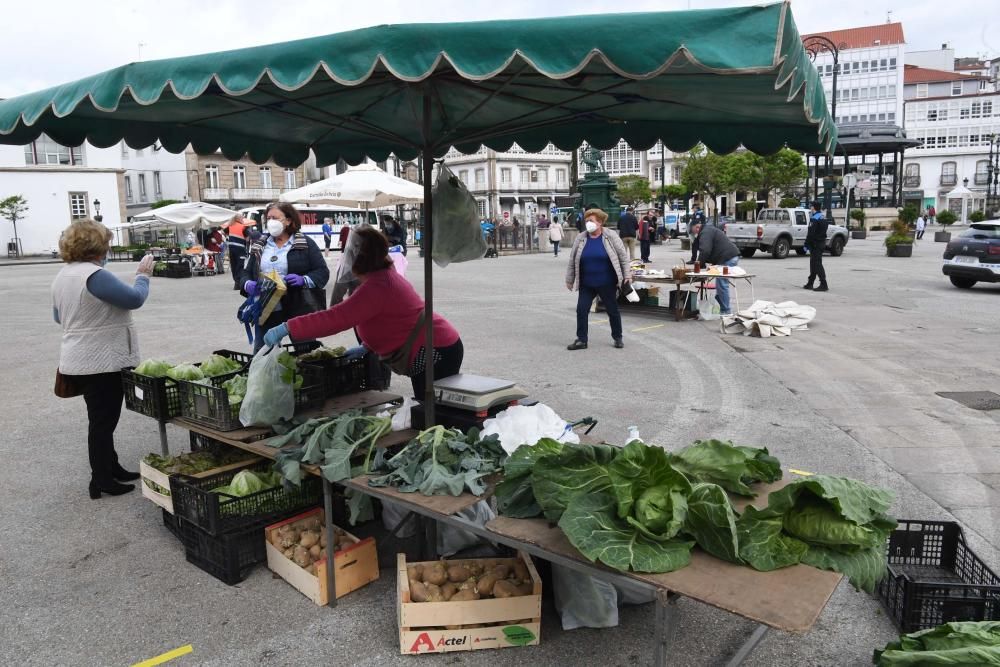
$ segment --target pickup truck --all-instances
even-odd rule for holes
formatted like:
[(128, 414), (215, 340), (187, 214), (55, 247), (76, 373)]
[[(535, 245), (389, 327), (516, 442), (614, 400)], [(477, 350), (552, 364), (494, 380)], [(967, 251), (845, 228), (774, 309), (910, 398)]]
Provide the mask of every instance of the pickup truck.
[[(771, 253), (775, 259), (784, 259), (792, 249), (799, 255), (807, 254), (804, 245), (808, 228), (809, 210), (802, 208), (776, 208), (760, 210), (756, 223), (748, 224), (730, 223), (725, 226), (725, 231), (730, 240), (740, 249), (742, 257), (747, 258), (752, 257), (757, 250)], [(826, 248), (832, 256), (841, 256), (849, 236), (845, 227), (831, 224), (828, 228)]]

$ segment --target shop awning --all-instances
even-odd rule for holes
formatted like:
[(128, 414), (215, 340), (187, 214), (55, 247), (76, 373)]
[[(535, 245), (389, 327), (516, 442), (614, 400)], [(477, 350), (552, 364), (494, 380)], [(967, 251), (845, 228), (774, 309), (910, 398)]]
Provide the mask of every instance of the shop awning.
[[(341, 158), (358, 164), (366, 155), (380, 161), (392, 153), (409, 160), (428, 147), (439, 157), (452, 145), (467, 153), (483, 144), (502, 151), (516, 142), (527, 151), (540, 151), (549, 141), (568, 151), (584, 142), (610, 149), (623, 137), (636, 149), (648, 148), (661, 138), (671, 150), (684, 151), (701, 141), (717, 152), (729, 152), (741, 145), (763, 154), (787, 146), (812, 153), (830, 150), (837, 136), (819, 78), (803, 47), (788, 2), (767, 6), (447, 24), (386, 25), (332, 35), (205, 55), (134, 63), (46, 90), (0, 101), (0, 143), (25, 144), (45, 133), (62, 144), (76, 146), (85, 140), (105, 148), (123, 139), (135, 149), (158, 143), (175, 153), (191, 145), (198, 154), (220, 150), (231, 160), (247, 154), (257, 163), (272, 158), (284, 166), (298, 166), (313, 149), (321, 166)], [(423, 127), (423, 96), (432, 102), (429, 127)], [(656, 35), (656, 39), (623, 39), (622, 35)]]

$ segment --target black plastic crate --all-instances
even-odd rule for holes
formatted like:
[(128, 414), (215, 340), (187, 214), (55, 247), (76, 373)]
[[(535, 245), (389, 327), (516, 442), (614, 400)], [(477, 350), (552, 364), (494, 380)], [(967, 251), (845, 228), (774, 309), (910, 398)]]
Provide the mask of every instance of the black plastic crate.
[(240, 404), (230, 404), (227, 391), (221, 384), (246, 371), (237, 371), (213, 377), (212, 384), (203, 384), (182, 380), (177, 381), (179, 391), (180, 413), (185, 419), (218, 431), (228, 431), (244, 428), (239, 419)]
[(163, 524), (174, 537), (181, 538), (178, 525), (179, 521), (176, 516), (165, 509), (161, 508)]
[(178, 521), (179, 536), (184, 545), (186, 560), (228, 585), (234, 585), (245, 579), (256, 565), (266, 562), (266, 552), (263, 524), (218, 535), (212, 535), (180, 517)]
[(364, 389), (369, 390), (383, 391), (388, 389), (391, 383), (392, 371), (389, 365), (383, 362), (375, 352), (369, 351), (364, 355), (366, 370), (366, 375)]
[(305, 362), (301, 365), (309, 365), (319, 369), (323, 379), (324, 394), (326, 398), (367, 390), (384, 390), (388, 388), (391, 380), (391, 369), (379, 359), (378, 355), (371, 351), (360, 357), (344, 357)]
[(984, 564), (967, 546), (961, 527), (955, 522), (900, 520), (899, 526), (889, 538), (887, 550), (888, 574), (878, 586), (878, 593), (898, 628), (905, 633), (931, 628), (952, 621), (1000, 620), (1000, 577)]
[(320, 478), (313, 475), (305, 475), (300, 486), (289, 485), (287, 489), (282, 485), (242, 497), (235, 497), (211, 492), (215, 488), (229, 484), (235, 475), (243, 470), (255, 472), (268, 472), (273, 465), (271, 461), (265, 460), (246, 467), (203, 478), (195, 478), (183, 475), (171, 476), (171, 491), (175, 514), (212, 535), (217, 535), (254, 526), (263, 526), (317, 505), (322, 499), (322, 484)]

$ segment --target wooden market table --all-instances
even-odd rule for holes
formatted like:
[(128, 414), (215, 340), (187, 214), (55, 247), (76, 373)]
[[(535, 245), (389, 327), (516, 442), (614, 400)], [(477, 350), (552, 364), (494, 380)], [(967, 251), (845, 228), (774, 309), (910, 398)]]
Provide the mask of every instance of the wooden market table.
[[(815, 623), (843, 576), (838, 573), (820, 570), (801, 564), (766, 573), (717, 559), (695, 547), (690, 565), (674, 572), (662, 574), (622, 572), (585, 559), (560, 530), (543, 519), (516, 519), (500, 516), (483, 526), (462, 517), (458, 513), (493, 495), (494, 484), (489, 484), (483, 496), (428, 496), (368, 485), (369, 476), (363, 475), (337, 484), (381, 501), (395, 502), (408, 512), (398, 528), (414, 516), (424, 520), (429, 544), (435, 549), (434, 525), (444, 524), (530, 554), (622, 588), (654, 596), (656, 608), (654, 665), (666, 665), (671, 633), (676, 625), (676, 601), (683, 596), (756, 622), (758, 626), (728, 662), (722, 663), (732, 667), (741, 664), (771, 628), (798, 633), (807, 632)], [(266, 458), (274, 459), (279, 450), (266, 444), (273, 433), (268, 428), (250, 428), (226, 432), (205, 428), (183, 419), (174, 419), (174, 424)], [(315, 415), (333, 415), (351, 409), (373, 407), (400, 398), (387, 392), (363, 392), (329, 400)], [(768, 485), (753, 485), (759, 496), (755, 499), (733, 499), (737, 510), (749, 504), (765, 508), (769, 494), (789, 483), (782, 481)], [(318, 466), (304, 465), (302, 469), (323, 479), (324, 503), (327, 531), (332, 534), (332, 484), (322, 476)], [(389, 433), (375, 443), (381, 448), (407, 443), (416, 433), (413, 429)], [(334, 551), (327, 550), (327, 590), (336, 590), (336, 570), (332, 562)], [(336, 596), (330, 596), (328, 606), (336, 606)]]

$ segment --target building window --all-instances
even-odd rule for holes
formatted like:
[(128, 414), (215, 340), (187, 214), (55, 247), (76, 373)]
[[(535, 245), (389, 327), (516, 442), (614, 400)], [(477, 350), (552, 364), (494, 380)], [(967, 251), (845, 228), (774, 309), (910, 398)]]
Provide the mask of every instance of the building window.
[(915, 163), (910, 163), (905, 165), (904, 180), (904, 187), (920, 187), (920, 165)]
[(892, 71), (896, 69), (896, 65), (897, 61), (896, 58), (890, 58), (889, 61), (889, 70)]
[(918, 83), (916, 89), (916, 98), (924, 98), (928, 97), (928, 83)]
[(146, 183), (145, 174), (140, 173), (138, 175), (139, 195), (140, 201), (147, 201), (147, 196)]
[(521, 184), (526, 184), (530, 182), (530, 170), (527, 168), (519, 168), (519, 178)]
[(891, 122), (895, 122), (896, 116), (897, 115), (893, 112), (889, 112), (888, 115), (888, 121)]
[(988, 183), (989, 177), (989, 160), (980, 160), (976, 162), (976, 169), (974, 179), (975, 185), (984, 185)]
[(69, 199), (71, 220), (82, 220), (89, 217), (88, 206), (88, 194), (85, 192), (69, 192)]
[(83, 165), (82, 149), (62, 146), (43, 134), (33, 142), (24, 146), (26, 165), (65, 165), (76, 166)]
[(943, 186), (954, 186), (957, 182), (957, 163), (953, 161), (943, 162), (942, 165), (940, 184)]
[(205, 170), (206, 183), (205, 188), (216, 189), (219, 187), (219, 171), (217, 165), (206, 165)]
[(951, 96), (958, 96), (962, 94), (962, 81), (953, 81), (951, 88)]
[(459, 178), (467, 188), (469, 184), (468, 170), (459, 170)]
[(560, 168), (556, 168), (556, 181), (559, 186), (565, 186), (567, 181), (567, 174), (566, 169)]
[(534, 183), (538, 183), (539, 181), (539, 171), (533, 168), (530, 172), (530, 182)]
[(293, 189), (297, 187), (297, 182), (296, 173), (294, 169), (286, 168), (284, 172), (285, 178), (285, 187), (288, 189)]
[(159, 199), (162, 194), (161, 173), (155, 170), (153, 173), (154, 195)]
[(477, 200), (478, 211), (481, 218), (485, 218), (486, 216), (487, 202), (484, 200)]
[(237, 189), (246, 189), (246, 169), (244, 165), (233, 165), (234, 186), (233, 187)]
[(264, 166), (259, 168), (260, 183), (260, 187), (264, 189), (272, 189), (271, 168)]
[(684, 168), (680, 165), (676, 165), (672, 167), (673, 183), (681, 183), (682, 179)]
[(130, 176), (126, 175), (124, 178), (124, 182), (126, 194), (126, 202), (133, 202), (133, 196), (132, 185)]
[(475, 171), (475, 184), (476, 188), (481, 189), (485, 188), (485, 169), (481, 168), (477, 168)]
[(656, 183), (661, 183), (662, 181), (663, 170), (658, 166), (654, 166), (652, 172), (652, 180)]
[(502, 185), (509, 186), (511, 182), (512, 172), (511, 168), (501, 168), (500, 172), (501, 176), (501, 181)]

